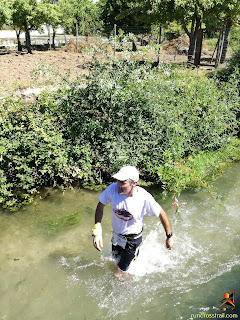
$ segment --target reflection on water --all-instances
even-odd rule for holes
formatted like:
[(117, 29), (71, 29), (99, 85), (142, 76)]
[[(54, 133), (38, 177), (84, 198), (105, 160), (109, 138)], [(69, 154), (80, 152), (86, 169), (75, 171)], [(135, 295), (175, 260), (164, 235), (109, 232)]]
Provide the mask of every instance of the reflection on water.
[[(111, 234), (110, 205), (105, 208), (103, 223), (104, 248), (101, 255), (92, 247), (91, 231), (95, 209), (99, 193), (79, 190), (65, 192), (49, 191), (49, 197), (30, 206), (26, 210), (10, 215), (3, 211), (0, 216), (0, 239), (1, 243), (0, 264), (0, 319), (12, 320), (33, 319), (53, 320), (80, 319), (139, 319), (143, 320), (168, 319), (191, 319), (191, 314), (210, 313), (222, 313), (217, 308), (225, 293), (235, 290), (236, 296), (236, 309), (230, 313), (239, 314), (240, 298), (240, 200), (240, 163), (234, 165), (214, 184), (217, 200), (206, 190), (195, 192), (184, 192), (179, 199), (187, 204), (181, 207), (180, 213), (176, 215), (172, 197), (163, 199), (156, 188), (150, 190), (168, 213), (174, 232), (174, 250), (170, 251), (166, 250), (163, 228), (158, 220), (147, 216), (145, 222), (144, 239), (139, 256), (132, 264), (129, 271), (133, 278), (131, 282), (120, 281), (114, 277), (114, 265), (111, 259)], [(69, 223), (70, 227), (64, 230)]]

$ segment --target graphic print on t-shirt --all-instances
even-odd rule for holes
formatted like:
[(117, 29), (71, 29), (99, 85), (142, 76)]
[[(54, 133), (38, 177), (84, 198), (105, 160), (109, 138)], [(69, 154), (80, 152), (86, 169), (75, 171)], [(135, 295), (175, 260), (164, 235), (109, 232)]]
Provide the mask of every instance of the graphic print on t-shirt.
[(118, 218), (123, 220), (125, 221), (129, 221), (133, 219), (133, 215), (130, 213), (125, 209), (113, 209), (113, 211)]

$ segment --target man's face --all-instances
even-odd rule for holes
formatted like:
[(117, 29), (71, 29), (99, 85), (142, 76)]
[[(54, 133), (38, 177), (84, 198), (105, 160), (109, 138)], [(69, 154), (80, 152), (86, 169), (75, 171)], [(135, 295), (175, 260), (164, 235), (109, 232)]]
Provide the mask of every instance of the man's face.
[(132, 190), (132, 189), (134, 185), (135, 184), (131, 184), (128, 180), (123, 181), (117, 180), (117, 182), (118, 194), (123, 195), (129, 195)]

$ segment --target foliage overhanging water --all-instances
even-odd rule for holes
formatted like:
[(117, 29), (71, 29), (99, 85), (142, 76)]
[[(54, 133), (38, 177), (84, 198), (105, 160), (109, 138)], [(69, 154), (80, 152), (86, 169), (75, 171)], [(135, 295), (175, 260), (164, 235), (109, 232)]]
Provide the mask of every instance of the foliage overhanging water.
[[(8, 320), (57, 319), (79, 319), (139, 319), (143, 320), (164, 319), (190, 319), (192, 314), (205, 314), (223, 313), (217, 310), (225, 292), (236, 291), (236, 310), (224, 312), (240, 315), (240, 243), (239, 239), (240, 229), (240, 163), (235, 163), (214, 185), (217, 196), (216, 201), (207, 190), (181, 193), (180, 202), (186, 202), (181, 208), (180, 214), (176, 214), (172, 196), (164, 199), (157, 188), (150, 189), (151, 192), (167, 212), (174, 232), (174, 251), (167, 251), (164, 244), (165, 238), (162, 226), (157, 220), (146, 216), (143, 242), (138, 259), (132, 264), (129, 271), (134, 276), (131, 282), (120, 281), (114, 278), (114, 266), (110, 256), (111, 248), (110, 242), (111, 236), (110, 205), (106, 207), (103, 222), (104, 249), (101, 255), (92, 247), (91, 231), (95, 209), (99, 193), (81, 190), (69, 191), (63, 194), (49, 189), (49, 196), (19, 212), (9, 215), (2, 211), (0, 217), (0, 237), (1, 241), (0, 268), (0, 319)], [(67, 224), (72, 227), (66, 229)]]

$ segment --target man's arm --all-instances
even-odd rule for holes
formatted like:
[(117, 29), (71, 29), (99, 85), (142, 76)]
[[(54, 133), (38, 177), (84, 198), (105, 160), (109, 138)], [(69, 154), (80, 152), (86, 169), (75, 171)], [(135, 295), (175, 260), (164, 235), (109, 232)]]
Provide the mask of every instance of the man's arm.
[[(160, 220), (165, 230), (166, 234), (167, 235), (171, 234), (171, 230), (169, 222), (166, 214), (164, 210), (162, 209), (161, 208), (160, 215)], [(173, 245), (173, 241), (172, 236), (171, 237), (166, 239), (166, 246), (168, 249), (172, 249)]]
[(105, 205), (100, 202), (99, 202), (96, 209), (95, 214), (95, 224), (100, 223), (101, 223), (103, 215), (103, 209)]
[(95, 248), (99, 251), (103, 251), (100, 249), (103, 247), (102, 234), (101, 220), (102, 222), (104, 204), (103, 204), (100, 202), (99, 202), (96, 209), (95, 214), (95, 225), (93, 229), (93, 244)]

